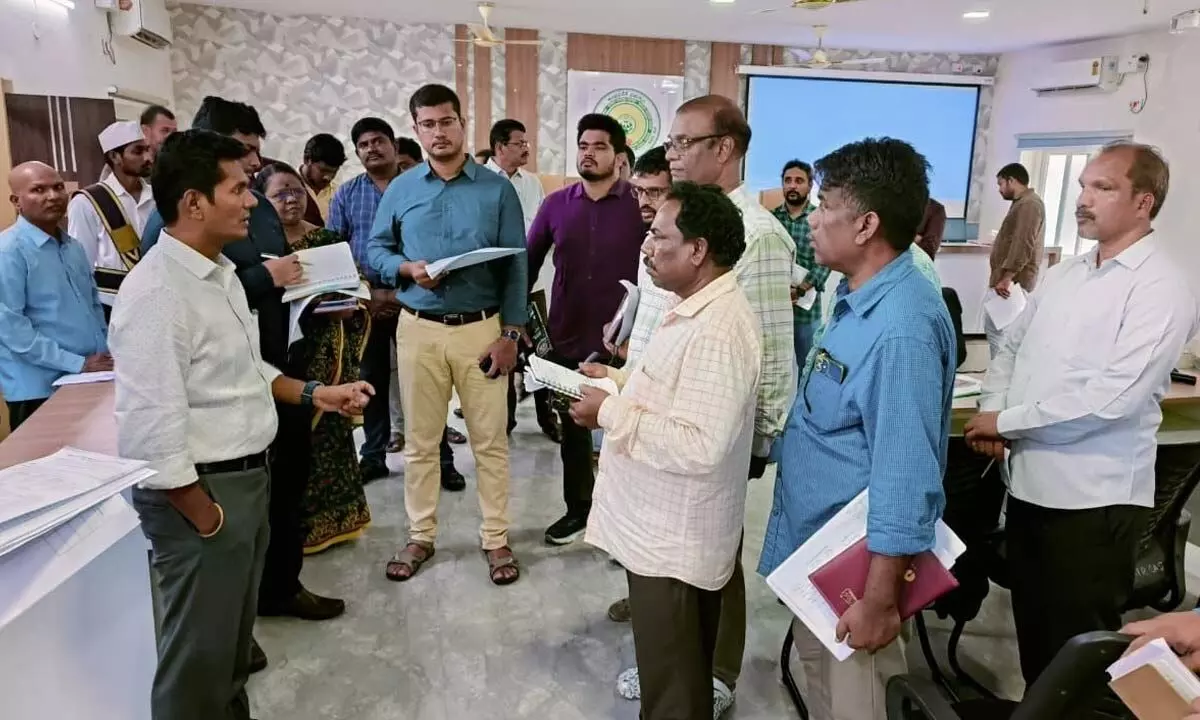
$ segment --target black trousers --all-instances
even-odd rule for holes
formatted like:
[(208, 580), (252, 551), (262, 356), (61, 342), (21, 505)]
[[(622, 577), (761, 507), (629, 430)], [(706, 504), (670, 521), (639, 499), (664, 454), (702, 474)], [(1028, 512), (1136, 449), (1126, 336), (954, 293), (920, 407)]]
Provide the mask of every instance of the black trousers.
[(41, 399), (18, 401), (6, 401), (9, 415), (10, 430), (14, 431), (38, 409), (46, 402), (45, 398)]
[(386, 318), (373, 317), (370, 331), (361, 361), (360, 378), (375, 387), (375, 395), (371, 398), (363, 412), (364, 443), (361, 449), (362, 460), (384, 463), (391, 430), (389, 399), (392, 369), (392, 341), (395, 337), (397, 328), (397, 317)]
[(278, 608), (296, 595), (301, 589), (300, 574), (303, 563), (303, 548), (307, 533), (303, 518), (302, 505), (311, 469), (311, 408), (278, 404), (279, 428), (272, 450), (270, 463), (271, 479), (268, 509), (270, 533), (258, 595), (259, 611), (268, 612)]
[(1029, 686), (1039, 677), (1059, 651), (1072, 637), (1085, 632), (1101, 630), (1115, 631), (1121, 627), (1121, 611), (1133, 587), (1136, 546), (1148, 512), (1146, 508), (1125, 505), (1079, 510), (1060, 510), (1040, 507), (1009, 496), (1006, 519), (1006, 541), (1013, 610), (1023, 676)]
[(673, 578), (647, 577), (627, 572), (631, 618), (641, 690), (641, 720), (711, 720), (713, 686), (712, 679), (713, 661), (721, 612), (721, 592), (703, 590)]
[[(563, 492), (567, 515), (585, 520), (590, 514), (595, 479), (593, 469), (593, 443), (591, 430), (576, 424), (567, 411), (560, 412), (561, 432), (560, 455), (563, 467)], [(576, 369), (583, 360), (556, 355), (549, 359), (567, 368)]]

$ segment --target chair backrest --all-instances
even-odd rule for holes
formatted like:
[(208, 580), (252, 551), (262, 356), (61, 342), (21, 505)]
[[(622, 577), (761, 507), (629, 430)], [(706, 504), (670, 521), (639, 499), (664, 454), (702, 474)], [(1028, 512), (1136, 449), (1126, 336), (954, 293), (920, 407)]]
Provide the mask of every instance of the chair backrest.
[(1107, 688), (1107, 667), (1120, 657), (1133, 639), (1113, 632), (1090, 632), (1073, 637), (1058, 653), (1036, 682), (1029, 688), (1010, 720), (1044, 720), (1048, 718), (1073, 718), (1081, 716), (1080, 710), (1094, 706), (1098, 702), (1111, 697)]
[(1140, 540), (1141, 547), (1153, 541), (1155, 537), (1172, 532), (1187, 500), (1200, 482), (1200, 446), (1193, 444), (1179, 445), (1161, 445), (1157, 448), (1155, 468), (1155, 503), (1148, 516), (1146, 528)]
[(1200, 482), (1200, 446), (1193, 444), (1159, 445), (1156, 452), (1155, 473), (1155, 503), (1148, 513), (1145, 527), (1138, 541), (1133, 589), (1126, 603), (1126, 609), (1132, 610), (1149, 606), (1162, 611), (1173, 609), (1185, 596), (1184, 550), (1187, 540), (1187, 528), (1180, 525), (1186, 502)]
[(967, 352), (962, 318), (963, 308), (957, 292), (953, 288), (947, 287), (942, 287), (942, 295), (950, 316), (955, 335), (957, 360), (956, 367), (961, 366), (967, 358)]

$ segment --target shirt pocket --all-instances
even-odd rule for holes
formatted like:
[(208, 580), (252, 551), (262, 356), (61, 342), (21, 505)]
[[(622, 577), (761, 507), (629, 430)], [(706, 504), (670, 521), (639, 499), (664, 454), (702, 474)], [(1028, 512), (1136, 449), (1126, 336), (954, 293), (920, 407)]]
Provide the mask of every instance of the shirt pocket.
[(812, 425), (817, 429), (824, 432), (833, 432), (852, 425), (854, 418), (848, 407), (849, 394), (846, 387), (846, 368), (822, 350), (818, 350), (818, 356), (806, 379), (802, 390), (805, 410)]

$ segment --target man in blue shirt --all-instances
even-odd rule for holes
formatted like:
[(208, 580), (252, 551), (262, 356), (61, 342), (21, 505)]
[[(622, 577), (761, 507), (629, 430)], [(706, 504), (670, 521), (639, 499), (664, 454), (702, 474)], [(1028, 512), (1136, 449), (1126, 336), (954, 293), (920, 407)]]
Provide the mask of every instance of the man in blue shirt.
[(104, 317), (91, 267), (83, 247), (59, 227), (67, 211), (68, 196), (63, 179), (56, 170), (40, 162), (26, 162), (13, 169), (8, 179), (19, 215), (15, 223), (0, 234), (0, 391), (8, 406), (11, 426), (14, 430), (50, 396), (53, 382), (65, 374), (112, 370), (112, 360), (108, 353)]
[(517, 193), (507, 179), (475, 163), (463, 150), (464, 128), (459, 97), (447, 87), (434, 84), (422, 86), (409, 101), (415, 129), (429, 159), (393, 180), (381, 200), (367, 251), (367, 264), (384, 282), (394, 284), (401, 309), (397, 335), (397, 363), (406, 427), (405, 503), (410, 523), (410, 540), (387, 565), (387, 577), (399, 581), (408, 580), (433, 553), (437, 527), (438, 453), (451, 393), (458, 391), (478, 471), (478, 491), (483, 519), (481, 537), (491, 580), (498, 585), (510, 584), (520, 576), (516, 560), (508, 544), (508, 463), (506, 381), (500, 376), (512, 371), (527, 310), (527, 264), (523, 253), (431, 277), (426, 266), (433, 261), (484, 248), (525, 249), (524, 216)]
[(820, 206), (810, 216), (816, 262), (845, 275), (837, 290), (831, 320), (818, 343), (812, 367), (803, 375), (785, 431), (775, 447), (780, 472), (758, 572), (768, 575), (848, 502), (866, 489), (869, 501), (866, 535), (871, 558), (865, 593), (841, 618), (837, 635), (859, 651), (840, 664), (800, 621), (794, 623), (796, 646), (809, 675), (809, 706), (815, 718), (885, 719), (884, 681), (904, 667), (898, 598), (910, 557), (933, 547), (934, 526), (944, 507), (943, 480), (957, 351), (951, 322), (940, 294), (915, 267), (909, 251), (928, 199), (928, 162), (907, 143), (883, 137), (849, 144), (815, 163), (820, 182)]

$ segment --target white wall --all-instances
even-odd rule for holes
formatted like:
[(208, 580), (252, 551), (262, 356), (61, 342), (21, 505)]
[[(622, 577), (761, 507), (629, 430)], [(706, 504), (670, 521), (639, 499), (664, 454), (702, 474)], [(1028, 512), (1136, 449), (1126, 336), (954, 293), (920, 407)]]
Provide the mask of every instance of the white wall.
[[(1037, 49), (1002, 55), (996, 82), (989, 156), (988, 177), (992, 177), (1004, 164), (1019, 160), (1015, 136), (1020, 133), (1083, 131), (1133, 131), (1135, 140), (1158, 146), (1171, 164), (1172, 174), (1169, 196), (1155, 226), (1165, 245), (1200, 286), (1200, 249), (1196, 241), (1200, 228), (1200, 97), (1195, 90), (1200, 69), (1200, 35), (1171, 35), (1165, 31), (1076, 44)], [(1114, 93), (1078, 94), (1038, 97), (1028, 87), (1047, 64), (1057, 61), (1136, 52), (1150, 54), (1150, 70), (1146, 77), (1150, 98), (1142, 114), (1130, 113), (1129, 102), (1143, 98), (1143, 77), (1131, 75)], [(986, 194), (981, 212), (980, 236), (986, 238), (1001, 225), (1007, 206), (991, 186)]]
[(0, 0), (0, 77), (12, 80), (14, 93), (107, 98), (107, 88), (113, 85), (171, 101), (173, 97), (169, 52), (152, 49), (128, 38), (116, 37), (111, 40), (115, 63), (104, 53), (104, 44), (109, 38), (106, 13), (95, 8), (93, 0), (76, 0), (76, 8), (69, 10), (48, 0)]

